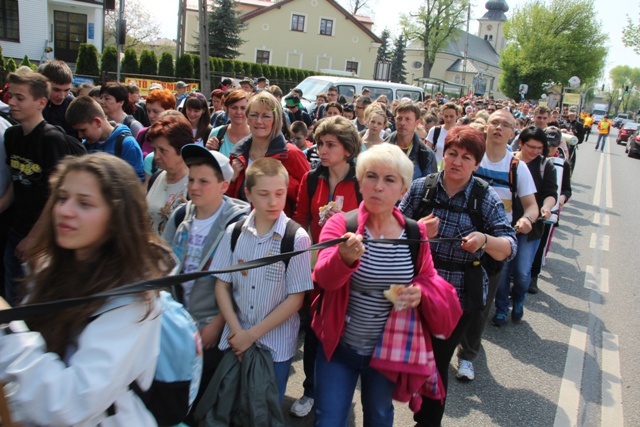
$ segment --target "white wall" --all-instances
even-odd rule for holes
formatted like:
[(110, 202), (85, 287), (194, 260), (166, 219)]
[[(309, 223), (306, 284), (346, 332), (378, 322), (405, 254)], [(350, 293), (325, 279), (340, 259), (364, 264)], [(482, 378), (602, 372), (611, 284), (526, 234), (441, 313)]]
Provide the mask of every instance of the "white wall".
[(26, 54), (33, 61), (39, 61), (44, 51), (45, 42), (48, 38), (49, 33), (49, 29), (47, 17), (47, 0), (18, 0), (20, 25), (19, 23), (20, 39), (19, 43), (4, 40), (0, 40), (2, 47), (4, 57), (21, 58)]

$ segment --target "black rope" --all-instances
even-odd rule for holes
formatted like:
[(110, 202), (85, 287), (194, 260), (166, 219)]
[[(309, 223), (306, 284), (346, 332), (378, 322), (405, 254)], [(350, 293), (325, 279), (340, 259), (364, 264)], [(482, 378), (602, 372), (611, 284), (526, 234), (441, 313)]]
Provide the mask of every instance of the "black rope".
[[(127, 295), (171, 287), (185, 282), (219, 274), (250, 270), (279, 262), (310, 251), (324, 249), (345, 242), (348, 238), (338, 238), (315, 244), (306, 249), (273, 255), (234, 265), (224, 269), (215, 271), (203, 271), (169, 276), (137, 282), (88, 296), (30, 304), (6, 310), (0, 311), (0, 324), (16, 320), (25, 320), (36, 317), (55, 311), (99, 299)], [(437, 238), (426, 240), (398, 239), (363, 239), (363, 243), (377, 243), (397, 245), (407, 245), (425, 243), (435, 244), (442, 243), (453, 243), (462, 242), (461, 238)]]

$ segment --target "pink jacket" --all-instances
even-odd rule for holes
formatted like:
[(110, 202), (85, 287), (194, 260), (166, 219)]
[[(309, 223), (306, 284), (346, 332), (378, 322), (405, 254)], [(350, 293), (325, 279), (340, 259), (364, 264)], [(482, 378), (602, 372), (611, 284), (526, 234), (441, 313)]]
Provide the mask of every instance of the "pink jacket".
[[(359, 266), (359, 260), (352, 266), (345, 265), (340, 256), (337, 245), (320, 250), (313, 274), (313, 280), (323, 292), (314, 302), (312, 308), (313, 316), (312, 327), (323, 346), (326, 358), (330, 360), (342, 336), (349, 297), (350, 276)], [(427, 343), (427, 351), (433, 351), (429, 335), (447, 338), (453, 332), (462, 314), (462, 310), (454, 287), (437, 274), (428, 244), (422, 244), (419, 252), (418, 261), (421, 265), (419, 273), (414, 279), (414, 285), (419, 286), (422, 292), (422, 301), (418, 307)], [(341, 237), (346, 233), (346, 220), (344, 214), (336, 214), (327, 221), (320, 234), (320, 242)], [(363, 204), (360, 204), (358, 216), (358, 225), (357, 234), (364, 234), (364, 226), (369, 215)], [(393, 215), (404, 228), (405, 221), (401, 212), (394, 207)], [(424, 224), (419, 223), (422, 238), (427, 239)]]

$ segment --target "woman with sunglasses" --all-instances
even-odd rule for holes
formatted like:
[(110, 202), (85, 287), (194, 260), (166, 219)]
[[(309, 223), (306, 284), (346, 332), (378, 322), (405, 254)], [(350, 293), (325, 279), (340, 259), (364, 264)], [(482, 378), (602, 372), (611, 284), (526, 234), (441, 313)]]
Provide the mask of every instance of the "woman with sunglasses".
[(244, 139), (250, 135), (250, 130), (247, 121), (246, 110), (248, 102), (248, 95), (243, 89), (238, 89), (226, 94), (223, 99), (224, 110), (229, 118), (229, 122), (224, 125), (216, 127), (210, 132), (206, 145), (206, 149), (219, 151), (223, 154), (228, 157), (233, 149), (236, 143)]
[(281, 130), (284, 118), (281, 104), (272, 94), (266, 91), (262, 91), (250, 98), (247, 105), (246, 114), (251, 135), (236, 144), (229, 155), (234, 172), (226, 195), (246, 201), (244, 185), (246, 169), (251, 162), (263, 157), (272, 157), (282, 162), (289, 174), (289, 180), (287, 198), (287, 203), (284, 212), (290, 217), (294, 214), (299, 186), (303, 176), (309, 169), (309, 164), (303, 152), (292, 144), (288, 144)]
[(209, 111), (206, 99), (203, 94), (194, 92), (189, 94), (186, 98), (182, 112), (188, 120), (192, 127), (194, 136), (195, 143), (204, 146), (204, 142), (207, 138), (212, 128), (209, 122), (210, 118)]

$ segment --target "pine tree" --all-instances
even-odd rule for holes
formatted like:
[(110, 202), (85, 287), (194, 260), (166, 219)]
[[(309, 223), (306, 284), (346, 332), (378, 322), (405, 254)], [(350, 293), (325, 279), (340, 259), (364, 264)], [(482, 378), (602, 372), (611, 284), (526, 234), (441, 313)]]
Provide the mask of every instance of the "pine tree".
[(92, 44), (83, 43), (80, 46), (76, 64), (75, 74), (85, 75), (92, 76), (98, 76), (100, 72), (98, 62), (98, 52), (96, 46)]
[(175, 71), (174, 70), (173, 58), (171, 53), (167, 52), (163, 52), (159, 63), (158, 70), (158, 74), (161, 76), (174, 76)]
[(140, 57), (140, 62), (139, 64), (140, 74), (151, 75), (158, 75), (158, 63), (156, 54), (152, 51), (148, 50), (142, 50)]
[(8, 73), (11, 73), (16, 71), (17, 67), (15, 62), (13, 58), (9, 58), (7, 61), (7, 63), (6, 68)]
[(139, 65), (137, 55), (134, 49), (129, 48), (124, 51), (124, 56), (121, 63), (121, 72), (125, 74), (135, 74), (139, 73)]
[(389, 29), (385, 28), (382, 33), (380, 39), (381, 37), (382, 43), (378, 50), (377, 55), (376, 62), (389, 61), (391, 54), (389, 51), (389, 44), (390, 34)]
[(193, 63), (193, 70), (194, 78), (199, 80), (201, 75), (200, 68), (200, 55), (198, 54), (191, 54), (191, 56)]
[(394, 47), (391, 58), (391, 81), (398, 83), (406, 83), (406, 79), (405, 58), (405, 48), (406, 40), (402, 34), (394, 41)]
[(216, 57), (233, 59), (241, 55), (237, 49), (245, 41), (240, 38), (240, 33), (246, 26), (239, 20), (239, 14), (235, 8), (236, 2), (233, 0), (214, 0), (212, 10), (209, 16), (209, 51), (210, 55)]
[(181, 79), (189, 79), (193, 78), (193, 61), (190, 54), (185, 53), (179, 57), (176, 61), (175, 72), (176, 78)]
[(21, 64), (20, 62), (20, 66), (26, 66), (30, 68), (32, 68), (31, 63), (28, 57), (29, 56), (25, 54), (23, 58)]
[(110, 72), (116, 72), (117, 68), (117, 50), (115, 46), (106, 46), (103, 50), (100, 60), (100, 67), (101, 73)]

